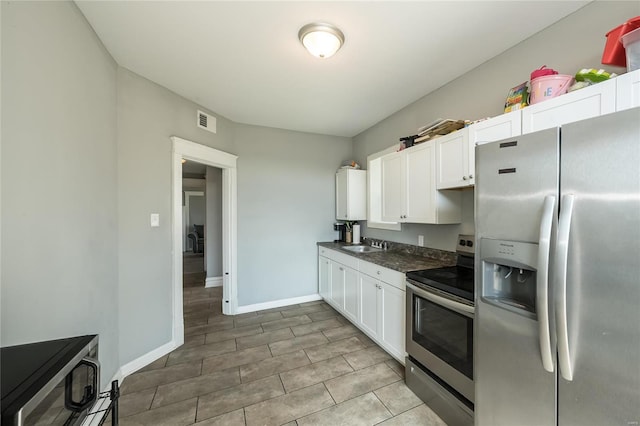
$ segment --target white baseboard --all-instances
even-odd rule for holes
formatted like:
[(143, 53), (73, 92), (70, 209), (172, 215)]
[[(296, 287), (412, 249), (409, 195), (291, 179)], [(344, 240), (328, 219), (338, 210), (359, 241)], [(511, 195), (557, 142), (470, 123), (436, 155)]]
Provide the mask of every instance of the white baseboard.
[(221, 276), (219, 277), (207, 277), (205, 280), (205, 288), (218, 287), (224, 286), (223, 285), (223, 277)]
[(236, 313), (237, 314), (252, 312), (269, 309), (296, 304), (304, 303), (314, 301), (322, 300), (322, 297), (318, 294), (313, 294), (311, 295), (298, 297), (286, 299), (282, 299), (273, 301), (242, 306), (238, 306)]
[(165, 344), (132, 361), (122, 366), (116, 374), (121, 380), (138, 370), (153, 362), (177, 348), (179, 345), (173, 340)]

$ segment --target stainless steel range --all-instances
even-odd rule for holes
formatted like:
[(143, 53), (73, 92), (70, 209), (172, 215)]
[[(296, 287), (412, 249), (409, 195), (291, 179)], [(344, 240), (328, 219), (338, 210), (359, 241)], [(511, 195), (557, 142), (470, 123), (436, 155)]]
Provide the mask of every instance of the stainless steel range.
[(406, 384), (433, 409), (446, 423), (460, 425), (473, 424), (474, 393), (473, 364), (474, 278), (474, 261), (475, 243), (473, 235), (459, 235), (457, 247), (458, 260), (456, 266), (416, 271), (407, 273), (406, 346), (408, 356), (406, 362)]

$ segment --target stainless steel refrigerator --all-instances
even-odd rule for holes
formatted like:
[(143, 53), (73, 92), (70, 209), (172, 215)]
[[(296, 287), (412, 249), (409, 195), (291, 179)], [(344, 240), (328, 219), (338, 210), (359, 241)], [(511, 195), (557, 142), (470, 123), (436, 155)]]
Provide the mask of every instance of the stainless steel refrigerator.
[(476, 238), (475, 407), (475, 424), (480, 426), (519, 425), (638, 425), (640, 421), (640, 109), (637, 108), (476, 147)]

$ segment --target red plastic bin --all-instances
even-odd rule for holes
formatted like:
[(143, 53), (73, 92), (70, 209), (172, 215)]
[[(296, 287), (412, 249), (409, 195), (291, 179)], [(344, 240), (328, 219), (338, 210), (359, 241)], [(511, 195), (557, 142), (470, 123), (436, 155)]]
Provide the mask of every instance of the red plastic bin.
[(640, 16), (638, 16), (628, 20), (626, 23), (622, 24), (608, 32), (606, 35), (607, 38), (602, 58), (602, 64), (624, 67), (626, 66), (626, 60), (625, 49), (620, 40), (623, 35), (640, 27)]

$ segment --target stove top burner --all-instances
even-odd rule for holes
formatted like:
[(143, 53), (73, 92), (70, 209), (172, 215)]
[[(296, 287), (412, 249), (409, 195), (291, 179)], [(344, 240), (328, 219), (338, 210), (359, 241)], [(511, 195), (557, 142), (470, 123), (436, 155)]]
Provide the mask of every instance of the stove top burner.
[(407, 278), (419, 283), (436, 288), (443, 291), (463, 298), (472, 302), (474, 301), (474, 272), (472, 268), (460, 266), (452, 266), (440, 268), (407, 272)]
[(474, 265), (475, 239), (473, 235), (459, 235), (456, 249), (457, 257), (457, 262), (456, 266), (452, 266), (432, 269), (414, 271), (406, 273), (406, 277), (419, 285), (434, 288), (446, 293), (474, 302)]

